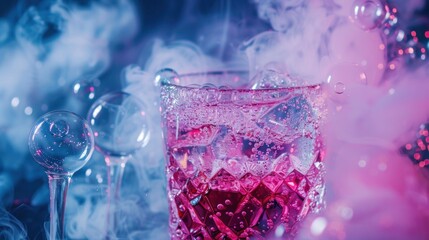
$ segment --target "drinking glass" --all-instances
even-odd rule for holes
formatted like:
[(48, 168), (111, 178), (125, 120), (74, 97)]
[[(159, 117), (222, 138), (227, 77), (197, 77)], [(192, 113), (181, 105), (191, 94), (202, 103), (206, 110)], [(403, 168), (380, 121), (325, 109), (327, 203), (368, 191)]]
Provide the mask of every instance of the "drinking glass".
[[(233, 71), (220, 71), (182, 75), (170, 74), (156, 77), (161, 80), (161, 109), (170, 217), (169, 226), (171, 239), (256, 239), (291, 238), (296, 234), (299, 224), (309, 211), (316, 212), (324, 206), (323, 157), (325, 151), (320, 130), (325, 114), (325, 96), (321, 85), (291, 86), (265, 84), (258, 84), (249, 80), (247, 72)], [(260, 88), (254, 86), (265, 86)]]

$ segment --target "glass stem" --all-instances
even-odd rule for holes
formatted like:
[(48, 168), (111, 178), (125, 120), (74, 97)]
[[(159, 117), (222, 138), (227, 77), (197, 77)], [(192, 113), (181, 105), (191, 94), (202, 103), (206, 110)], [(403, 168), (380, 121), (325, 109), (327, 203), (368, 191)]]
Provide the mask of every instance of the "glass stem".
[(66, 175), (48, 174), (50, 194), (50, 240), (55, 240), (59, 239), (61, 240), (65, 239), (64, 219), (65, 215), (66, 199), (67, 193), (71, 178), (71, 175)]
[(108, 172), (108, 187), (107, 194), (108, 200), (107, 229), (107, 233), (108, 239), (116, 237), (116, 206), (119, 201), (120, 197), (120, 192), (123, 175), (126, 164), (128, 160), (128, 157), (112, 157), (110, 156), (105, 158), (106, 163)]

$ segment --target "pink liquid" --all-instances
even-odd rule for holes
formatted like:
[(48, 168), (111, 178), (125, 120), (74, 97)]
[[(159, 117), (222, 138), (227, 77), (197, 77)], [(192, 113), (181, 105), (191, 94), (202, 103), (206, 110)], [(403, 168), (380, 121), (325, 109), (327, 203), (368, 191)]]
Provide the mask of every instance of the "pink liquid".
[[(166, 144), (168, 191), (170, 207), (170, 232), (172, 239), (266, 239), (275, 236), (285, 238), (293, 237), (301, 220), (310, 211), (319, 209), (323, 202), (322, 160), (323, 150), (318, 127), (319, 114), (316, 95), (300, 91), (291, 93), (291, 89), (247, 91), (231, 91), (176, 88), (162, 89), (163, 102), (163, 111), (164, 137)], [(317, 87), (306, 91), (320, 91)]]

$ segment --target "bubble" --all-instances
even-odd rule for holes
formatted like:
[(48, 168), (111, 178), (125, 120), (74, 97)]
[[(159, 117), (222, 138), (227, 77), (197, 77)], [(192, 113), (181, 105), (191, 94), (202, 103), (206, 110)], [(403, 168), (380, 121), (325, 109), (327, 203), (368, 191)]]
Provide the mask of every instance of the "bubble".
[(232, 204), (230, 200), (228, 199), (226, 200), (225, 201), (226, 206), (227, 205), (231, 205)]
[(83, 101), (92, 100), (93, 100), (97, 97), (99, 86), (100, 88), (100, 81), (98, 78), (94, 78), (88, 77), (90, 78), (84, 78), (77, 81), (73, 84), (73, 94), (79, 99)]
[[(326, 84), (329, 96), (330, 99), (338, 103), (344, 103), (349, 101), (352, 93), (357, 89), (363, 87), (367, 85), (373, 85), (377, 83), (377, 81), (374, 81), (375, 72), (367, 72), (371, 69), (355, 64), (339, 64), (330, 69), (329, 73), (326, 79)], [(376, 70), (383, 74), (385, 68), (385, 64), (383, 63), (380, 69)]]
[(155, 75), (155, 80), (154, 85), (157, 87), (161, 85), (174, 84), (178, 85), (180, 81), (179, 76), (177, 73), (177, 72), (172, 69), (168, 68), (166, 68), (159, 70)]
[(176, 236), (178, 237), (182, 237), (183, 233), (184, 232), (180, 229), (177, 229), (176, 232)]
[(389, 10), (388, 5), (380, 0), (356, 0), (353, 5), (353, 11), (354, 17), (360, 24), (362, 29), (367, 30), (371, 30), (380, 27), (390, 14), (388, 14)]
[(103, 96), (92, 105), (88, 113), (88, 121), (94, 132), (95, 137), (96, 149), (108, 156), (127, 156), (133, 153), (140, 148), (145, 146), (149, 140), (149, 129), (147, 117), (146, 106), (140, 99), (128, 93), (122, 92), (113, 92)]
[(218, 88), (221, 90), (227, 90), (231, 89), (231, 87), (223, 85)]
[(73, 113), (65, 111), (54, 111), (44, 115), (36, 121), (30, 133), (28, 144), (31, 153), (36, 162), (43, 166), (48, 174), (71, 174), (83, 167), (90, 158), (92, 154), (94, 146), (94, 139), (92, 130), (85, 120)]
[(204, 83), (206, 84), (203, 84), (201, 88), (206, 89), (217, 89), (217, 86), (213, 84), (209, 83)]
[(346, 87), (344, 83), (342, 82), (336, 82), (334, 85), (334, 91), (338, 94), (340, 94), (344, 93)]
[(225, 209), (224, 205), (220, 204), (218, 204), (217, 207), (218, 210), (224, 210)]
[(50, 124), (49, 129), (50, 133), (55, 137), (61, 138), (68, 134), (69, 130), (69, 126), (67, 122), (63, 120), (56, 120), (58, 121), (54, 121)]
[(184, 212), (186, 210), (184, 206), (182, 205), (183, 204), (179, 205), (179, 211)]

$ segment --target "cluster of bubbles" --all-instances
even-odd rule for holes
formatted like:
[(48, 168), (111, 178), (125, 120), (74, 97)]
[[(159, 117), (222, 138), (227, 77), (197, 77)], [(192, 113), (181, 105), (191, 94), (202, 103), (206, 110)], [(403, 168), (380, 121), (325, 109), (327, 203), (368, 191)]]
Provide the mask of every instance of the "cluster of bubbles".
[[(387, 60), (386, 73), (391, 73), (396, 71), (401, 68), (415, 69), (427, 63), (429, 48), (429, 16), (416, 17), (411, 20), (405, 21), (398, 8), (388, 3), (384, 0), (356, 0), (354, 7), (354, 18), (359, 22), (363, 29), (368, 30), (378, 29), (384, 37), (386, 41), (386, 50)], [(401, 149), (401, 152), (409, 157), (414, 163), (423, 168), (427, 168), (429, 161), (427, 158), (427, 144), (429, 141), (427, 128), (427, 124), (422, 124), (417, 138), (414, 142), (405, 144)]]
[[(149, 129), (146, 119), (146, 106), (140, 99), (126, 92), (113, 92), (100, 97), (92, 106), (88, 113), (88, 122), (76, 114), (68, 111), (52, 111), (42, 116), (35, 122), (30, 134), (28, 142), (30, 151), (35, 161), (41, 165), (49, 176), (71, 176), (85, 165), (92, 156), (94, 146), (108, 159), (118, 157), (128, 157), (136, 151), (146, 145), (149, 139)], [(96, 172), (97, 168), (92, 166), (85, 170), (85, 179), (96, 178), (86, 184), (78, 184), (73, 191), (73, 198), (83, 193), (76, 193), (79, 189), (88, 185), (103, 186), (106, 181), (105, 173), (100, 175), (100, 171)], [(106, 210), (102, 202), (98, 202), (99, 207), (93, 217), (98, 218), (105, 218)], [(51, 195), (51, 201), (58, 201), (55, 195)], [(124, 169), (126, 161), (120, 163)], [(116, 179), (119, 185), (123, 179)], [(123, 211), (128, 211), (129, 207), (125, 207)], [(83, 218), (90, 217), (85, 215), (79, 216)], [(88, 203), (82, 207), (89, 207)], [(72, 218), (73, 222), (79, 218)], [(70, 234), (74, 234), (72, 227)], [(54, 221), (52, 215), (50, 221)]]
[(369, 31), (374, 30), (379, 30), (386, 40), (387, 46), (387, 56), (388, 64), (386, 70), (391, 71), (395, 70), (399, 67), (405, 67), (412, 68), (419, 65), (427, 60), (427, 54), (429, 50), (429, 18), (423, 17), (414, 20), (407, 24), (401, 18), (400, 11), (395, 7), (383, 0), (355, 0), (353, 8), (353, 17), (362, 29)]
[[(364, 32), (362, 34), (377, 36), (379, 43), (374, 50), (381, 52), (370, 56), (362, 53), (363, 58), (356, 57), (353, 62), (347, 63), (340, 63), (339, 66), (330, 69), (325, 81), (329, 87), (330, 98), (338, 102), (345, 101), (347, 95), (349, 90), (354, 88), (356, 84), (361, 84), (366, 85), (370, 84), (374, 85), (381, 80), (395, 73), (400, 69), (414, 69), (422, 65), (427, 62), (427, 54), (429, 50), (429, 18), (425, 16), (411, 20), (405, 18), (394, 4), (385, 0), (354, 0), (347, 14), (349, 20), (360, 28)], [(350, 44), (362, 44), (355, 41), (350, 40)], [(374, 60), (379, 55), (383, 59)], [(382, 75), (377, 74), (382, 71)]]
[[(86, 114), (90, 105), (108, 91), (112, 83), (106, 74), (111, 64), (111, 55), (121, 50), (118, 46), (136, 36), (138, 21), (134, 1), (129, 0), (109, 1), (57, 1), (20, 2), (12, 1), (1, 2), (0, 7), (12, 7), (8, 12), (0, 11), (0, 72), (5, 78), (0, 84), (1, 91), (0, 96), (0, 147), (3, 157), (0, 163), (0, 202), (12, 210), (24, 203), (32, 212), (48, 206), (49, 193), (43, 171), (37, 171), (37, 163), (23, 164), (30, 157), (25, 142), (29, 141), (30, 153), (48, 174), (70, 175), (76, 172), (70, 192), (77, 193), (68, 198), (70, 203), (77, 199), (74, 206), (70, 205), (71, 213), (80, 228), (76, 228), (79, 233), (86, 228), (93, 233), (94, 239), (96, 230), (86, 225), (82, 228), (84, 216), (76, 213), (75, 209), (86, 210), (87, 206), (80, 201), (87, 193), (77, 191), (82, 186), (100, 188), (107, 183), (104, 163), (104, 174), (95, 173), (97, 159), (91, 161), (91, 166), (84, 166), (91, 157), (92, 149), (99, 139), (94, 139), (89, 124), (78, 116)], [(117, 120), (124, 116), (121, 108), (111, 108), (105, 97), (103, 102), (108, 104), (102, 109), (110, 109), (110, 115), (118, 115)], [(35, 225), (41, 225), (46, 215), (27, 212), (25, 214), (41, 221), (30, 220)], [(0, 226), (0, 239), (18, 239), (18, 234), (13, 234), (9, 237), (8, 232)], [(144, 144), (149, 137), (147, 131), (130, 140), (141, 141), (136, 144)], [(41, 234), (41, 227), (34, 229), (27, 229), (30, 239), (36, 234)], [(135, 122), (146, 117), (144, 109), (131, 119)], [(99, 209), (94, 217), (98, 223), (103, 218), (104, 210)], [(71, 112), (52, 112), (36, 120), (39, 116), (56, 109), (63, 109)], [(119, 126), (123, 131), (131, 128), (125, 124)], [(28, 140), (28, 134), (35, 119), (35, 125)], [(1, 218), (0, 225), (12, 220)], [(94, 181), (79, 181), (94, 176)], [(19, 217), (22, 222), (28, 226), (29, 221)], [(92, 158), (100, 157), (99, 162), (103, 162), (98, 152)], [(31, 183), (22, 189), (22, 182)], [(20, 192), (25, 189), (25, 198)], [(140, 125), (147, 130), (147, 124)], [(126, 142), (122, 146), (134, 143)], [(106, 192), (99, 189), (102, 195)], [(134, 200), (135, 205), (141, 203)], [(14, 192), (14, 186), (18, 185)]]

